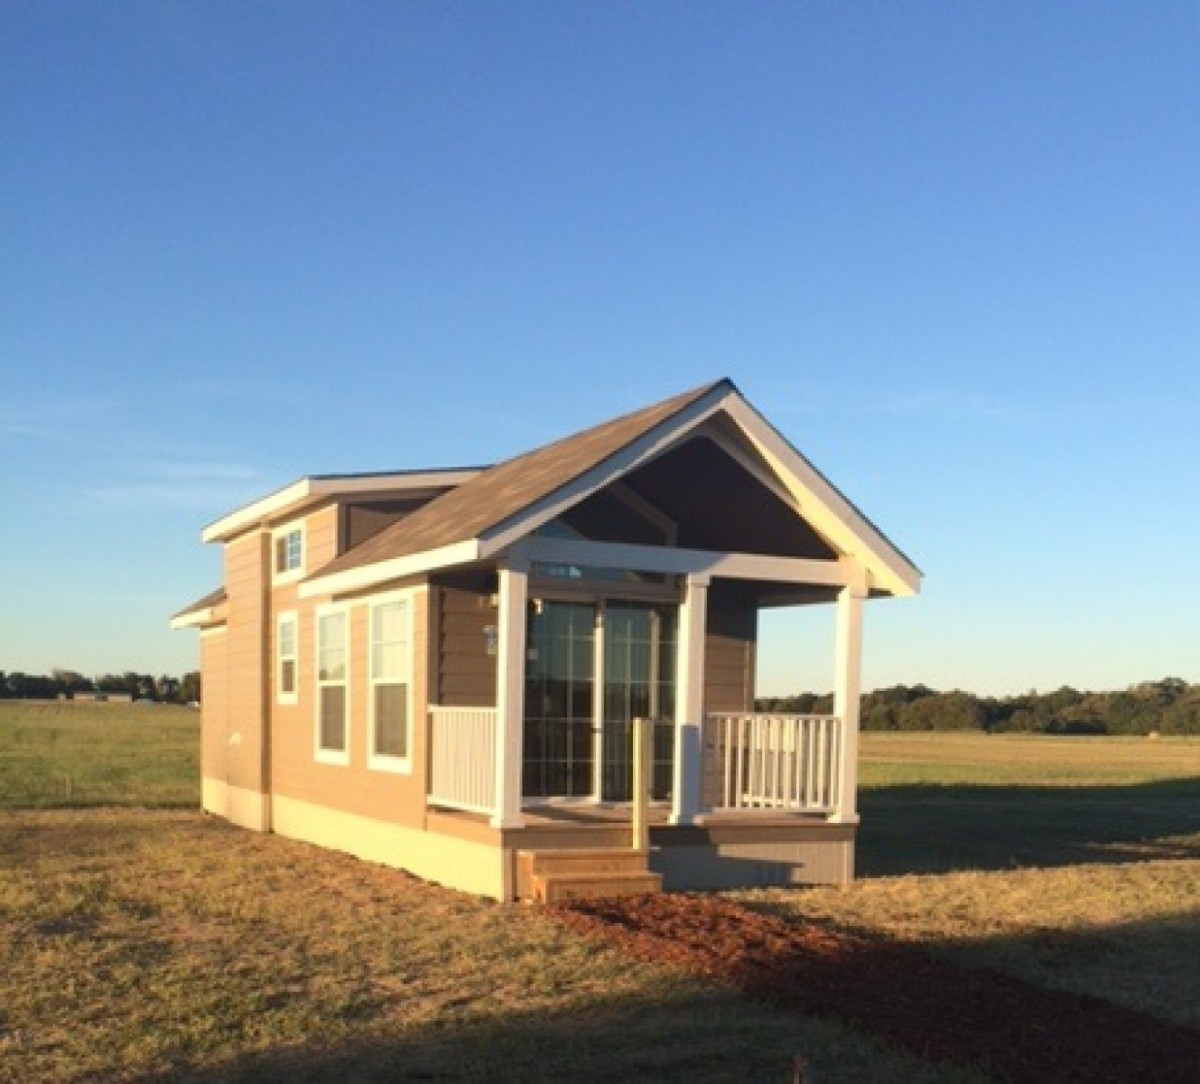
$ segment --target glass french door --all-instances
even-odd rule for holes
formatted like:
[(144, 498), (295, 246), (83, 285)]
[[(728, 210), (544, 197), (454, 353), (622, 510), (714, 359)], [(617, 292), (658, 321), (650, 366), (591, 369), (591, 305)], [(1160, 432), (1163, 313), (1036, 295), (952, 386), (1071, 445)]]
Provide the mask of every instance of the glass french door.
[[(673, 605), (624, 601), (584, 602), (541, 600), (531, 605), (527, 644), (524, 750), (524, 796), (529, 797), (586, 797), (603, 801), (626, 801), (632, 796), (631, 720), (640, 716), (669, 723), (674, 714), (677, 610)], [(670, 724), (655, 726), (651, 793), (657, 798), (669, 798), (674, 740)]]

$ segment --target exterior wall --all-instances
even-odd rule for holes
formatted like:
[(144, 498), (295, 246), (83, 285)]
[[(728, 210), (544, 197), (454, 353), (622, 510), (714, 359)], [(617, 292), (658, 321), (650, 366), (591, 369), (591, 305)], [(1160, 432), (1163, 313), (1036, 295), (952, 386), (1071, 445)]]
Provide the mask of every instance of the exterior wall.
[(267, 753), (266, 677), (269, 672), (268, 638), (266, 628), (268, 601), (266, 579), (269, 570), (270, 534), (254, 530), (228, 543), (225, 548), (225, 579), (228, 601), (226, 632), (227, 734), (225, 756), (225, 781), (229, 791), (226, 814), (233, 822), (258, 830), (268, 829), (264, 796), (269, 789)]
[(509, 898), (510, 890), (506, 865), (508, 857), (495, 841), (472, 840), (406, 826), (310, 802), (276, 795), (273, 812), (275, 831), (284, 836), (351, 853), (363, 859), (406, 870), (418, 876), (456, 889), (499, 900)]
[(229, 715), (226, 649), (227, 638), (225, 625), (210, 629), (203, 629), (200, 634), (200, 662), (202, 678), (200, 767), (202, 784), (202, 808), (207, 812), (222, 816), (228, 816), (227, 795), (227, 779), (228, 719)]
[(669, 891), (702, 890), (747, 887), (832, 884), (846, 884), (853, 880), (855, 826), (848, 824), (744, 823), (686, 829), (676, 828), (659, 840), (653, 831), (650, 869), (663, 875), (663, 888)]
[(428, 502), (429, 497), (391, 500), (362, 500), (349, 503), (340, 507), (338, 554), (355, 547)]
[(434, 703), (445, 706), (470, 707), (495, 707), (497, 694), (497, 656), (488, 652), (487, 627), (497, 628), (499, 616), (493, 601), (495, 589), (481, 578), (478, 584), (444, 584), (436, 588), (436, 666)]
[(714, 581), (709, 593), (705, 656), (704, 702), (706, 711), (753, 711), (757, 628), (757, 606), (752, 595), (729, 582)]
[[(331, 824), (351, 825), (354, 818), (419, 829), (424, 826), (427, 760), (429, 588), (422, 584), (408, 588), (411, 611), (411, 741), (407, 771), (382, 769), (369, 764), (370, 714), (369, 626), (371, 595), (336, 600), (300, 598), (294, 585), (275, 589), (277, 611), (293, 610), (297, 614), (299, 651), (296, 704), (281, 704), (272, 693), (273, 739), (271, 759), (276, 831), (311, 839), (314, 829), (297, 830), (294, 814), (289, 827), (278, 823), (279, 812), (300, 806), (329, 809)], [(347, 690), (349, 764), (330, 764), (317, 761), (316, 619), (318, 610), (330, 604), (344, 607), (348, 615), (349, 642)], [(343, 518), (334, 505), (309, 516), (306, 526), (309, 570), (335, 557)], [(329, 842), (327, 827), (321, 841), (353, 852), (352, 841)], [(272, 620), (271, 637), (276, 637), (276, 621)], [(389, 864), (402, 864), (393, 857)]]
[(321, 763), (316, 759), (317, 715), (316, 674), (316, 611), (322, 603), (299, 599), (297, 606), (300, 650), (297, 704), (273, 706), (275, 722), (272, 750), (272, 776), (277, 810), (282, 798), (385, 823), (422, 827), (424, 821), (427, 780), (427, 698), (424, 659), (427, 642), (428, 589), (421, 587), (411, 593), (413, 654), (410, 771), (403, 772), (373, 768), (369, 765), (369, 600), (357, 599), (346, 602), (349, 633), (348, 678), (348, 764)]

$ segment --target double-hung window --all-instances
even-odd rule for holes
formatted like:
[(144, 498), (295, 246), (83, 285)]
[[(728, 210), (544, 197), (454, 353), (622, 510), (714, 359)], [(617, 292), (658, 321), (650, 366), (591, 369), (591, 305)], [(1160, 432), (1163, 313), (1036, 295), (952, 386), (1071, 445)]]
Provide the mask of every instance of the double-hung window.
[(273, 532), (272, 541), (272, 580), (277, 584), (290, 582), (300, 578), (304, 570), (304, 529), (302, 525), (288, 525)]
[(316, 756), (319, 761), (344, 764), (349, 762), (348, 707), (348, 613), (344, 608), (317, 612), (317, 685)]
[(412, 675), (411, 626), (411, 603), (409, 598), (392, 597), (373, 603), (370, 612), (370, 767), (403, 772), (409, 770), (411, 753), (410, 710)]
[(298, 624), (295, 612), (289, 612), (278, 615), (277, 626), (276, 655), (277, 659), (276, 691), (277, 701), (282, 704), (295, 704), (297, 700), (298, 666)]

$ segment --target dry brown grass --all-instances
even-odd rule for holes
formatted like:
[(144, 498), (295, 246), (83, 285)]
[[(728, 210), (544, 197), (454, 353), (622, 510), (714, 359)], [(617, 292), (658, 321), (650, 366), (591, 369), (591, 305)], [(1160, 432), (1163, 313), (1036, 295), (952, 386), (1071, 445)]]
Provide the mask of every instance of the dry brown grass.
[(739, 894), (742, 901), (794, 918), (861, 933), (883, 935), (923, 947), (953, 962), (991, 968), (1042, 986), (1097, 996), (1175, 1023), (1200, 1027), (1200, 861), (1175, 860), (889, 878), (860, 882), (846, 889), (816, 889), (800, 893), (767, 892)]
[(887, 1052), (837, 1024), (797, 1018), (752, 1004), (668, 968), (641, 964), (569, 932), (541, 912), (469, 898), (351, 858), (182, 812), (98, 811), (13, 812), (0, 821), (0, 1081), (299, 1080), (775, 1080), (788, 1079), (793, 1052), (802, 1051), (828, 1081), (950, 1081), (969, 1078)]

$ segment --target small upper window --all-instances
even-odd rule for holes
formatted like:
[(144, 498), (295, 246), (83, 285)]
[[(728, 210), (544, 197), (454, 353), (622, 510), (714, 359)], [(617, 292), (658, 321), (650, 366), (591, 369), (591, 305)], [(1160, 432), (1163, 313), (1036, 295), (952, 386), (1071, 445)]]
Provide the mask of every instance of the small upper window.
[(304, 553), (304, 532), (301, 526), (283, 528), (273, 535), (273, 577), (276, 582), (299, 578), (303, 571)]

